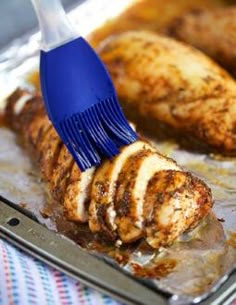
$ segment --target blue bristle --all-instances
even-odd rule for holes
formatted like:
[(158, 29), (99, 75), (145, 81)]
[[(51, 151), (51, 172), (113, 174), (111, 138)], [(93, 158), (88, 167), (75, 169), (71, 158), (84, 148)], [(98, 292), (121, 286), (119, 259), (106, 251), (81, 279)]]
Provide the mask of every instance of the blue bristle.
[(84, 158), (93, 159), (94, 157), (94, 162), (96, 162), (96, 159), (100, 157), (97, 154), (95, 158), (94, 154), (93, 149), (87, 137), (82, 128), (82, 126), (78, 126), (78, 123), (74, 116), (69, 120), (67, 120), (68, 128), (68, 135), (69, 133), (71, 135), (71, 139), (78, 151), (79, 153), (80, 151), (81, 155), (83, 150), (83, 154)]
[(115, 98), (110, 98), (109, 100), (103, 101), (96, 104), (82, 113), (78, 113), (60, 123), (60, 136), (82, 171), (99, 164), (101, 160), (100, 156), (111, 158), (118, 153), (118, 147), (134, 142), (137, 138), (135, 133), (125, 119)]
[(79, 126), (74, 124), (68, 124), (71, 123), (71, 119), (67, 119), (60, 123), (60, 128), (58, 128), (58, 131), (64, 143), (67, 147), (76, 162), (81, 170), (83, 171), (92, 166), (97, 165), (99, 164), (101, 160), (99, 156), (95, 150), (92, 147), (90, 143), (86, 138), (86, 136), (84, 132), (79, 132), (83, 129), (77, 127)]
[(79, 119), (78, 121), (77, 115), (75, 115), (71, 118), (73, 119), (73, 123), (75, 127), (74, 129), (75, 131), (75, 138), (79, 130), (81, 136), (81, 140), (83, 140), (78, 144), (82, 146), (82, 148), (85, 147), (85, 151), (84, 152), (86, 156), (89, 155), (92, 161), (92, 164), (96, 164), (101, 160), (98, 154), (94, 151), (89, 139), (87, 136), (87, 135), (83, 130), (83, 126), (80, 121)]
[(102, 125), (99, 116), (98, 117), (97, 105), (95, 105), (81, 114), (81, 118), (83, 123), (85, 123), (84, 127), (84, 131), (85, 129), (89, 138), (90, 136), (95, 145), (101, 152), (101, 153), (107, 157), (113, 156), (117, 154), (118, 153), (118, 149), (117, 148), (107, 134)]
[(120, 144), (119, 146), (131, 143), (137, 139), (137, 137), (135, 133), (128, 123), (123, 115), (122, 111), (115, 97), (113, 99), (111, 98), (106, 102), (100, 103), (99, 105), (102, 115), (101, 119), (103, 119), (103, 122), (112, 133), (113, 137), (113, 140)]

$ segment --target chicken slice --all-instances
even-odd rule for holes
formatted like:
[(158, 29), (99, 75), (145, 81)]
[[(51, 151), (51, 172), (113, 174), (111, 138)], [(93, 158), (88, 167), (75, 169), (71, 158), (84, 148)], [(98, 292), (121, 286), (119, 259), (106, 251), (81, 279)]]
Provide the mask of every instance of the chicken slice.
[(106, 40), (100, 47), (99, 53), (112, 76), (118, 95), (129, 118), (135, 120), (141, 128), (144, 124), (150, 128), (156, 133), (161, 124), (165, 126), (165, 132), (172, 133), (172, 135), (181, 134), (185, 140), (193, 138), (206, 145), (212, 150), (217, 150), (227, 154), (235, 154), (236, 150), (236, 85), (234, 80), (222, 69), (200, 52), (188, 46), (169, 38), (145, 31), (133, 31), (124, 33)]
[(144, 199), (148, 183), (155, 173), (162, 170), (181, 170), (174, 161), (163, 156), (155, 152), (148, 150), (142, 150), (135, 155), (130, 157), (127, 161), (120, 174), (117, 183), (119, 187), (117, 190), (115, 201), (116, 213), (117, 215), (115, 220), (121, 241), (125, 243), (129, 243), (138, 239), (143, 236), (144, 220), (145, 222), (144, 213)]
[[(42, 104), (41, 99), (38, 95), (34, 96), (26, 91), (25, 90), (17, 89), (13, 94), (13, 95), (9, 97), (9, 101), (6, 108), (6, 115), (8, 123), (17, 131), (22, 131), (24, 144), (31, 154), (32, 155), (36, 154), (39, 159), (38, 148), (38, 141), (40, 146), (43, 138), (50, 129), (54, 133), (52, 130), (51, 124), (46, 115)], [(45, 170), (47, 168), (44, 166)]]
[(235, 51), (236, 47), (236, 6), (227, 7), (215, 10), (193, 10), (173, 20), (165, 32), (167, 34), (198, 48), (211, 57), (236, 77), (236, 55)]
[(50, 181), (54, 165), (57, 160), (60, 150), (61, 146), (62, 148), (62, 143), (55, 130), (51, 124), (49, 129), (46, 133), (46, 135), (42, 136), (38, 143), (37, 148), (40, 152), (38, 160), (42, 173), (46, 181)]
[(74, 165), (74, 161), (71, 155), (68, 151), (66, 147), (66, 146), (63, 145), (60, 150), (58, 158), (56, 164), (55, 162), (49, 185), (52, 196), (55, 200), (61, 201), (61, 200), (65, 193), (65, 190), (67, 186), (67, 182), (71, 174), (71, 170), (73, 165)]
[(95, 233), (101, 231), (111, 238), (115, 235), (116, 226), (115, 221), (116, 212), (114, 206), (114, 198), (117, 186), (117, 180), (120, 173), (126, 161), (136, 153), (140, 151), (145, 149), (154, 151), (153, 147), (147, 143), (143, 141), (137, 141), (132, 144), (124, 147), (120, 150), (120, 154), (115, 157), (111, 160), (107, 160), (102, 163), (96, 171), (95, 174), (92, 189), (92, 196), (89, 211), (90, 215), (89, 224), (91, 231)]
[(22, 112), (22, 110), (28, 101), (32, 99), (32, 95), (25, 92), (24, 93), (24, 94), (20, 96), (20, 97), (15, 103), (14, 107), (14, 111), (15, 115), (17, 115)]
[(31, 148), (31, 152), (35, 153), (35, 150), (37, 150), (37, 143), (42, 141), (42, 138), (47, 131), (51, 128), (51, 124), (46, 115), (44, 110), (43, 105), (39, 96), (33, 96), (25, 90), (18, 89), (9, 97), (9, 101), (6, 108), (6, 116), (10, 125), (16, 130), (24, 130), (23, 134), (24, 134), (25, 145), (29, 148)]
[(81, 173), (76, 163), (73, 164), (72, 170), (64, 196), (64, 200), (63, 204), (65, 213), (68, 219), (75, 221), (84, 222), (88, 222), (88, 210), (89, 206), (88, 206), (90, 199), (92, 182), (94, 174), (95, 168), (91, 168)]
[(28, 124), (27, 129), (27, 136), (26, 143), (30, 143), (35, 149), (37, 146), (37, 144), (41, 139), (45, 131), (48, 130), (51, 125), (48, 119), (45, 115), (40, 115), (42, 116), (37, 115), (37, 117)]
[(206, 188), (205, 184), (197, 178), (188, 173), (180, 171), (166, 170), (168, 171), (159, 171), (149, 181), (145, 198), (146, 223), (145, 227), (146, 235), (146, 240), (151, 247), (158, 248), (162, 246), (166, 246), (171, 243), (182, 233), (195, 224), (207, 214), (212, 204), (210, 190)]
[[(32, 99), (34, 97), (26, 91), (18, 88), (18, 89), (15, 90), (13, 94), (9, 96), (6, 107), (5, 112), (6, 116), (5, 114), (8, 123), (13, 129), (18, 130), (22, 127), (22, 126), (19, 121), (20, 120), (16, 120), (16, 116), (17, 118), (19, 113), (20, 115), (23, 107), (27, 103), (31, 96)], [(18, 108), (20, 108), (19, 110), (18, 112)], [(20, 116), (21, 119), (21, 114)]]

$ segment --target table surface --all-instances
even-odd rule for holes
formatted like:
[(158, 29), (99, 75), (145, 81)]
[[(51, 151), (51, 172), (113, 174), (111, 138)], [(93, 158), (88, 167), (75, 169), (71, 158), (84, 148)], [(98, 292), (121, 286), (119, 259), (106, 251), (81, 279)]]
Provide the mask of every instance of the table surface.
[[(38, 26), (36, 17), (30, 0), (0, 0), (0, 49), (10, 43), (11, 41), (32, 30)], [(84, 0), (61, 0), (67, 10), (71, 6), (81, 2)]]

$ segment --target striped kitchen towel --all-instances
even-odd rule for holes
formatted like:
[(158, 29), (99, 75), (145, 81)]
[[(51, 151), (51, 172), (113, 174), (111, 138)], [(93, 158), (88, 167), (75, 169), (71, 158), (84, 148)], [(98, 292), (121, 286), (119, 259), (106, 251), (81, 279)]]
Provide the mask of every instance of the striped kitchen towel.
[(92, 289), (88, 288), (76, 281), (70, 278), (64, 274), (54, 269), (26, 254), (5, 241), (0, 239), (0, 305), (119, 305), (119, 303), (106, 296)]

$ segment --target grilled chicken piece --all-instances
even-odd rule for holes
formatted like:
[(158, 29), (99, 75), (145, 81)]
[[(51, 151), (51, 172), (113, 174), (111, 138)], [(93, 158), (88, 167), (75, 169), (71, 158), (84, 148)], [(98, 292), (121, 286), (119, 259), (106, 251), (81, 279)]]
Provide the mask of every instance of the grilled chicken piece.
[(37, 96), (33, 96), (25, 91), (18, 89), (9, 97), (6, 112), (6, 118), (9, 125), (15, 130), (24, 134), (24, 143), (27, 148), (31, 151), (36, 149), (39, 140), (42, 141), (42, 136), (51, 128), (51, 124), (46, 115), (41, 100), (41, 98)]
[[(22, 115), (21, 113), (23, 109), (28, 107), (24, 107), (27, 103), (27, 102), (33, 98), (32, 95), (27, 92), (20, 89), (17, 89), (13, 94), (9, 96), (7, 103), (7, 106), (5, 110), (5, 115), (8, 123), (14, 130), (18, 131), (22, 126)], [(41, 109), (42, 107), (42, 103), (39, 103), (40, 107)], [(29, 119), (30, 115), (30, 114), (26, 115)], [(29, 112), (32, 113), (33, 109)], [(36, 103), (34, 103), (35, 105), (36, 107)]]
[(32, 147), (36, 147), (40, 140), (41, 142), (42, 135), (46, 133), (49, 129), (51, 126), (51, 125), (47, 117), (44, 113), (43, 115), (37, 115), (37, 118), (36, 118), (28, 124), (27, 128), (28, 132), (27, 133), (28, 137), (27, 139), (27, 143), (31, 143), (29, 144), (34, 146)]
[(210, 11), (204, 10), (193, 10), (178, 18), (174, 19), (165, 32), (167, 34), (198, 48), (211, 57), (230, 72), (236, 78), (236, 55), (235, 51), (236, 47), (236, 6), (228, 7)]
[(117, 183), (119, 187), (116, 194), (116, 200), (115, 198), (117, 216), (116, 219), (116, 223), (118, 227), (118, 232), (120, 237), (123, 242), (131, 242), (138, 239), (143, 235), (143, 231), (145, 219), (143, 212), (144, 198), (147, 188), (147, 184), (154, 174), (162, 170), (181, 170), (174, 161), (163, 157), (157, 153), (148, 150), (144, 150), (131, 157), (126, 162), (121, 172)]
[(205, 213), (204, 209), (199, 210), (199, 205), (204, 206), (209, 200), (209, 194), (205, 192), (202, 192), (202, 182), (191, 175), (180, 171), (167, 170), (156, 172), (150, 180), (147, 187), (147, 191), (145, 196), (146, 208), (145, 206), (146, 218), (145, 217), (146, 222), (145, 229), (147, 238), (146, 240), (152, 248), (157, 248), (164, 246), (177, 238), (186, 226), (191, 227), (201, 215), (200, 214), (204, 215)]
[(90, 200), (91, 192), (92, 181), (95, 168), (91, 168), (81, 173), (78, 168), (76, 163), (74, 163), (71, 174), (66, 191), (64, 195), (64, 207), (65, 215), (70, 219), (75, 221), (86, 222), (88, 221), (88, 204)]
[[(39, 97), (33, 97), (22, 103), (22, 97), (27, 93), (18, 91), (9, 100), (6, 111), (6, 116), (10, 118), (8, 121), (11, 126), (21, 134), (27, 147), (40, 168), (42, 176), (47, 183), (48, 189), (53, 200), (63, 204), (65, 215), (70, 220), (81, 222), (88, 222), (92, 232), (98, 233), (105, 238), (117, 243), (129, 243), (144, 237), (152, 247), (156, 248), (170, 244), (182, 233), (198, 223), (209, 211), (212, 205), (210, 190), (203, 182), (184, 171), (172, 160), (161, 155), (149, 144), (140, 140), (121, 149), (120, 154), (111, 160), (105, 160), (96, 170), (93, 168), (81, 173), (76, 164), (57, 136), (51, 124), (47, 121)], [(156, 201), (156, 194), (163, 194), (158, 196), (158, 201)], [(21, 120), (21, 124), (16, 123), (17, 119)]]
[(115, 206), (115, 196), (117, 189), (118, 185), (117, 181), (121, 171), (127, 161), (131, 158), (138, 152), (145, 150), (150, 151), (154, 151), (154, 148), (147, 143), (142, 141), (138, 141), (133, 144), (122, 148), (120, 154), (111, 160), (107, 160), (102, 163), (97, 169), (95, 174), (93, 183), (92, 196), (90, 206), (90, 218), (89, 223), (90, 229), (94, 232), (102, 232), (112, 238), (116, 237), (116, 233), (117, 226), (115, 222), (116, 213)]
[(50, 186), (50, 192), (54, 195), (51, 197), (57, 198), (60, 202), (64, 195), (65, 189), (66, 191), (67, 182), (71, 174), (72, 166), (75, 164), (71, 155), (68, 151), (65, 145), (64, 147), (64, 144), (61, 148), (57, 161), (54, 166), (53, 172), (50, 181), (49, 188)]
[(131, 119), (138, 120), (141, 124), (152, 125), (156, 126), (155, 130), (163, 124), (167, 127), (167, 131), (175, 135), (176, 132), (186, 139), (193, 138), (205, 144), (212, 150), (218, 150), (226, 154), (232, 154), (236, 152), (236, 86), (234, 80), (222, 69), (201, 53), (193, 48), (171, 39), (146, 31), (130, 31), (107, 39), (98, 49), (101, 57), (110, 72), (119, 96), (127, 115)]
[(49, 126), (51, 127), (47, 130), (45, 135), (41, 137), (37, 146), (36, 146), (39, 152), (40, 152), (39, 155), (38, 162), (45, 180), (49, 182), (51, 178), (54, 165), (59, 155), (60, 149), (62, 146), (61, 140), (59, 138), (55, 130), (52, 125)]

